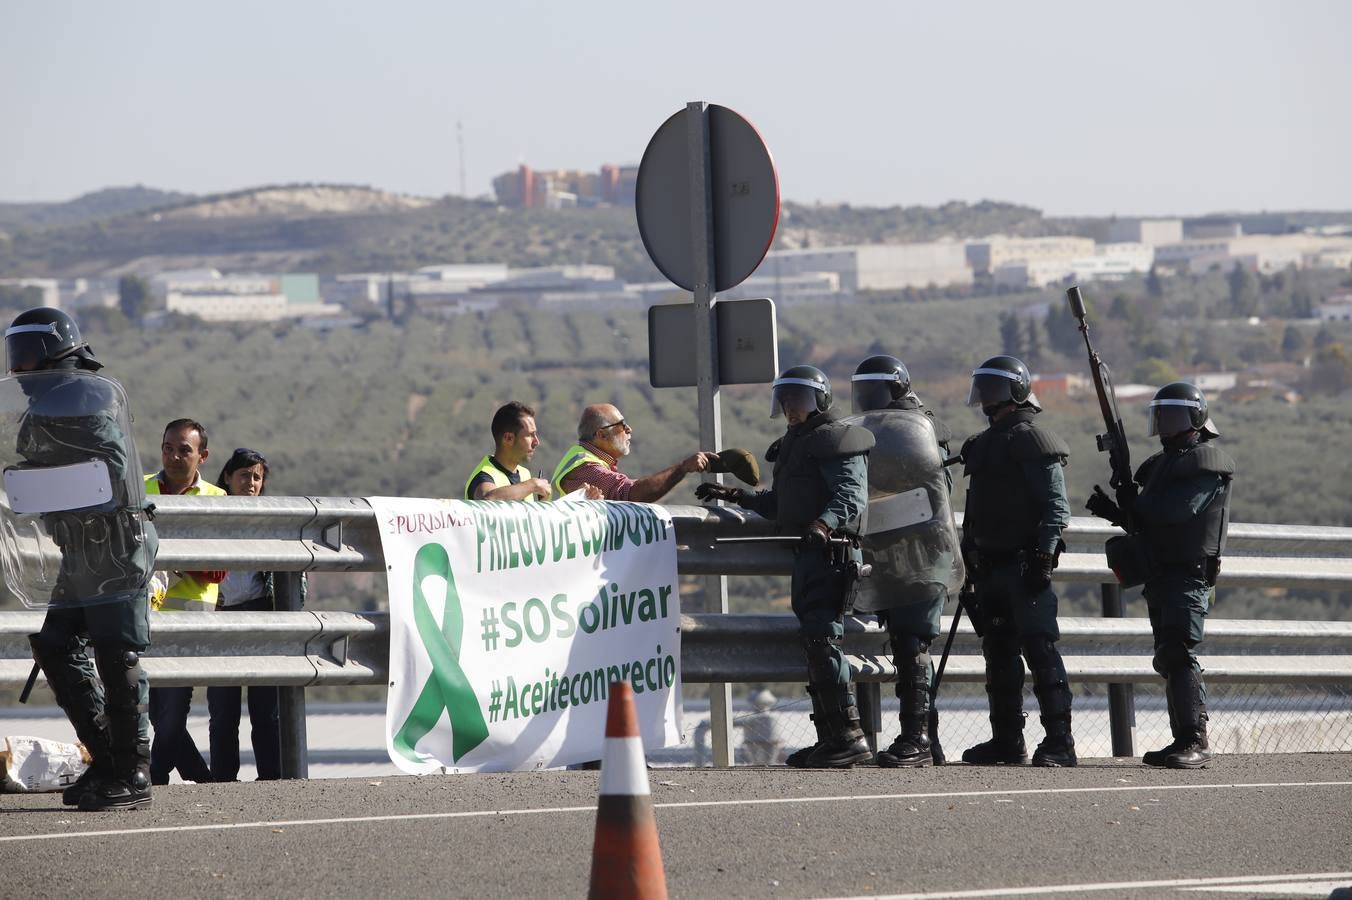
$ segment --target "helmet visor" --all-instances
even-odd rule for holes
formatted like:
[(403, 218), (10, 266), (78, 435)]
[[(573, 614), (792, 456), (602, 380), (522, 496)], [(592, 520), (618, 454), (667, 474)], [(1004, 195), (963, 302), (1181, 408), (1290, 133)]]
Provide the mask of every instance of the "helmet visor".
[(9, 327), (5, 332), (6, 348), (6, 366), (8, 372), (32, 371), (38, 368), (49, 358), (49, 341), (53, 344), (59, 341), (59, 334), (54, 326), (46, 324), (30, 324)]
[(898, 379), (891, 375), (872, 375), (867, 374), (852, 376), (852, 411), (858, 413), (886, 408), (892, 401), (893, 385), (898, 384)]
[(817, 399), (821, 387), (804, 379), (779, 379), (774, 384), (772, 392), (772, 402), (771, 417), (776, 418), (793, 412), (805, 417), (818, 410)]
[(967, 402), (968, 406), (981, 408), (1007, 402), (1015, 402), (1012, 393), (1012, 386), (1019, 379), (1017, 374), (1000, 369), (988, 369), (980, 368), (973, 371), (972, 381)]
[(1168, 436), (1190, 430), (1196, 427), (1193, 423), (1193, 417), (1202, 406), (1199, 402), (1181, 399), (1152, 400), (1147, 411), (1150, 436)]

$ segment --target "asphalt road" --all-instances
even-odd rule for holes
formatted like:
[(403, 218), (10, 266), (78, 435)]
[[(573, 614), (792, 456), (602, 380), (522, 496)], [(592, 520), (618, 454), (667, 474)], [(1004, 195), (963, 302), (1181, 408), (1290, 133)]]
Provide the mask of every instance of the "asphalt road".
[[(725, 770), (657, 769), (650, 772), (669, 890), (677, 897), (1002, 896), (1016, 891), (1024, 896), (1323, 896), (1352, 878), (1352, 754), (1224, 756), (1210, 769), (1192, 772), (1147, 769), (1126, 760), (1089, 761), (1076, 770), (947, 767), (917, 771), (802, 772), (782, 768)], [(61, 808), (58, 795), (0, 795), (0, 894), (6, 897), (137, 896), (331, 897), (341, 895), (574, 897), (586, 894), (595, 814), (596, 772), (548, 772), (499, 775), (352, 779), (157, 787), (152, 807), (122, 814), (84, 814)]]

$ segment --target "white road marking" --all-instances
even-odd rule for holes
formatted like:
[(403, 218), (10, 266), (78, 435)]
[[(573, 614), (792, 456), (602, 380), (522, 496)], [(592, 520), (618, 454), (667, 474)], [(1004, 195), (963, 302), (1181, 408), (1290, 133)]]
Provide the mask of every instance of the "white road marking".
[[(1273, 788), (1332, 787), (1352, 787), (1352, 781), (1325, 781), (1321, 782), (1276, 782), (1209, 784), (1121, 785), (1094, 787), (1016, 789), (997, 790), (924, 792), (894, 794), (824, 796), (654, 803), (655, 809), (671, 809), (792, 804), (904, 801), (910, 800), (1107, 793), (1150, 793), (1174, 791), (1236, 790)], [(596, 811), (595, 805), (580, 806), (402, 814), (207, 824), (162, 826), (0, 836), (0, 843), (110, 836), (142, 835), (238, 829), (295, 827), (301, 826), (537, 815)]]
[(1244, 884), (1210, 887), (1187, 887), (1178, 889), (1182, 892), (1235, 893), (1253, 896), (1254, 894), (1277, 895), (1282, 897), (1309, 896), (1327, 898), (1336, 888), (1352, 886), (1348, 881), (1319, 880), (1319, 876), (1305, 876), (1316, 880), (1308, 880), (1259, 884), (1249, 879)]
[[(975, 898), (1075, 894), (1087, 892), (1168, 889), (1203, 891), (1210, 890), (1231, 890), (1248, 893), (1287, 893), (1290, 885), (1311, 883), (1317, 880), (1322, 884), (1330, 884), (1336, 887), (1345, 885), (1352, 880), (1352, 872), (1289, 874), (1261, 876), (1237, 876), (1128, 882), (1113, 882), (993, 888), (950, 892), (871, 895), (849, 898), (835, 898), (835, 900), (959, 900), (963, 898)], [(1322, 891), (1324, 896), (1331, 892), (1329, 888)]]

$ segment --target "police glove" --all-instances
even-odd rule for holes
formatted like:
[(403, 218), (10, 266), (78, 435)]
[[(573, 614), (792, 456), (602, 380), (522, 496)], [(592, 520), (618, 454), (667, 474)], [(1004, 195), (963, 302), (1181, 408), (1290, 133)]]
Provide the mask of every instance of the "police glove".
[(1054, 554), (1041, 551), (1035, 551), (1025, 555), (1023, 564), (1022, 579), (1025, 589), (1031, 594), (1041, 593), (1049, 587), (1052, 573), (1056, 566), (1056, 558)]
[(742, 489), (710, 482), (705, 482), (696, 486), (694, 493), (698, 499), (704, 501), (719, 500), (736, 504), (740, 504), (745, 497), (745, 493)]
[(819, 519), (809, 525), (803, 537), (802, 542), (808, 549), (826, 549), (829, 545), (832, 534), (831, 529)]
[(1099, 485), (1095, 485), (1093, 493), (1084, 506), (1095, 516), (1106, 520), (1115, 525), (1121, 526), (1123, 522), (1123, 515), (1119, 506)]

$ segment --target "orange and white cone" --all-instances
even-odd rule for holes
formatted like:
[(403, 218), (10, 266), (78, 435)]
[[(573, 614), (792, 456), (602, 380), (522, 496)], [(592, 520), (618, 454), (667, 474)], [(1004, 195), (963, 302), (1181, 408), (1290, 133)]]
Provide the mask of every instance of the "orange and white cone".
[(589, 894), (593, 900), (666, 900), (667, 891), (643, 748), (631, 686), (624, 681), (610, 684), (605, 742), (603, 754)]

